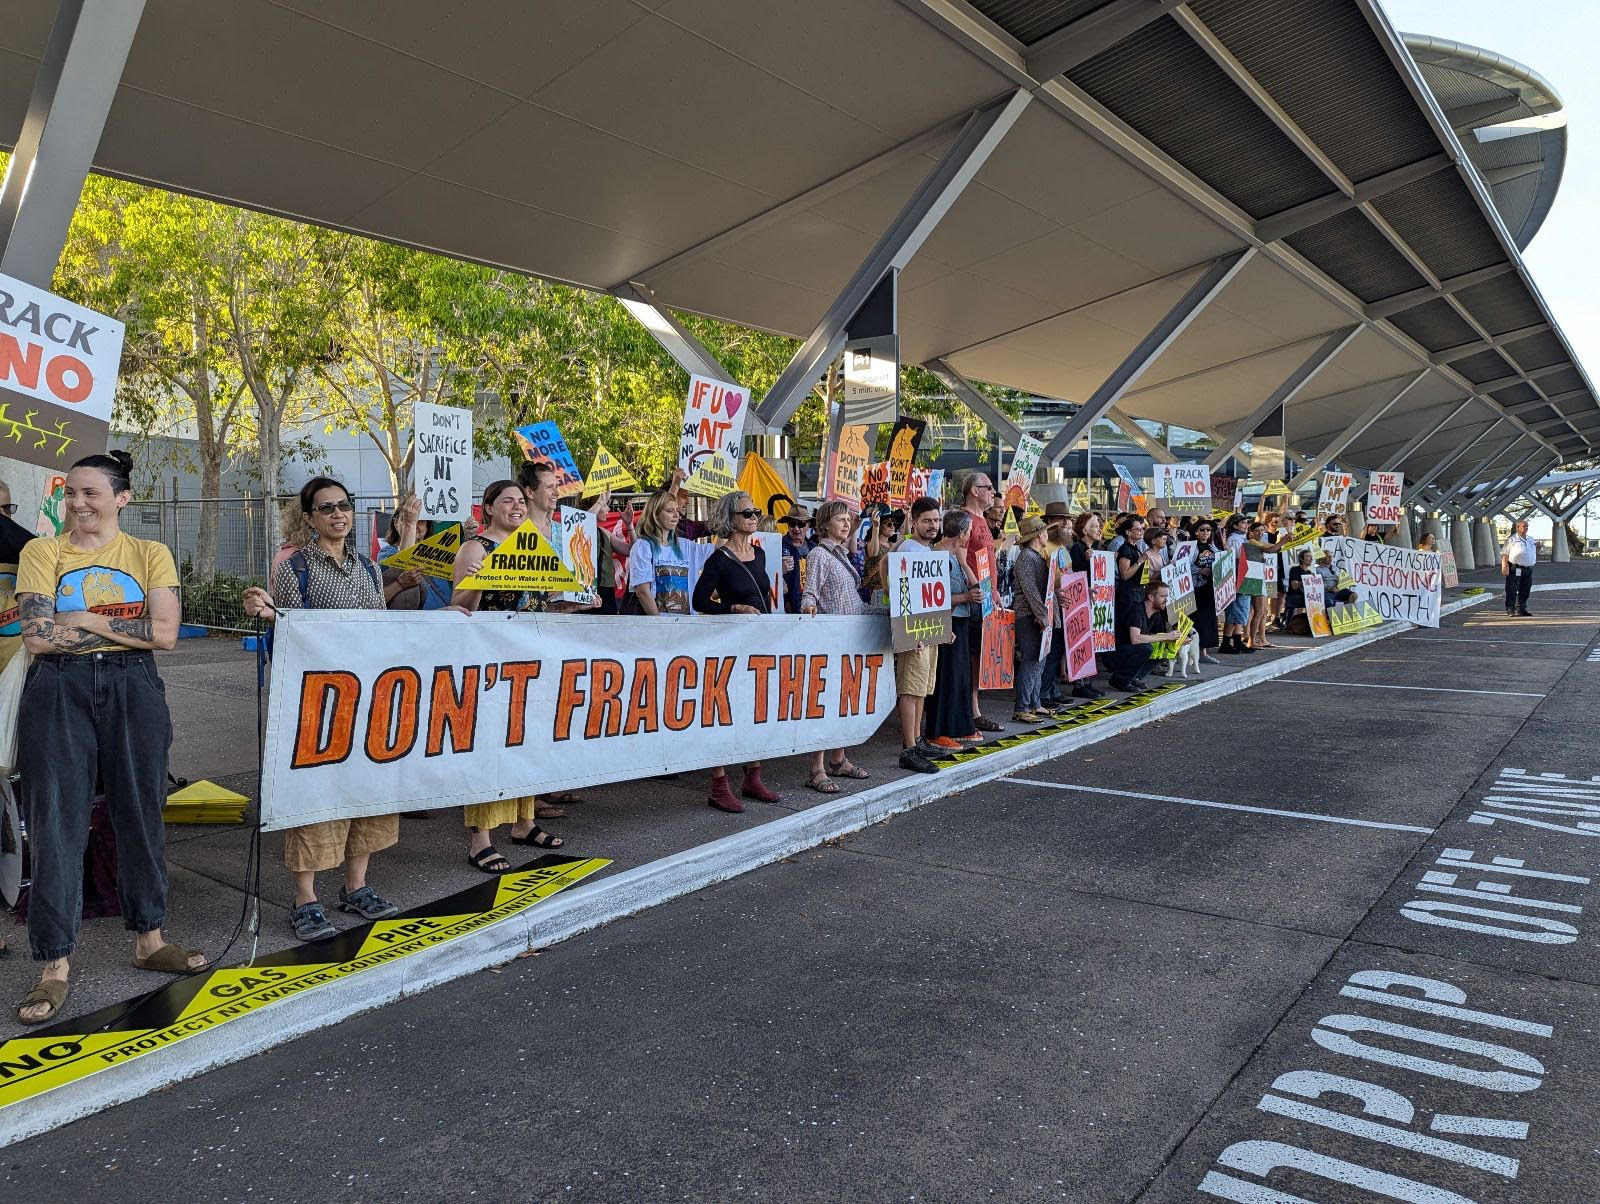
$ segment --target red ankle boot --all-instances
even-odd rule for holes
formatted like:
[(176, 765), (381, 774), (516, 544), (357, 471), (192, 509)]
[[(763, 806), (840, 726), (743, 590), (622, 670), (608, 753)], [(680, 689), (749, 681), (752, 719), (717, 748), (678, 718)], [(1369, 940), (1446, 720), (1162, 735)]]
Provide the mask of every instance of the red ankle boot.
[(744, 797), (767, 803), (777, 803), (781, 797), (764, 785), (761, 775), (760, 767), (745, 767), (740, 794)]
[(726, 774), (713, 777), (707, 802), (709, 806), (729, 813), (742, 813), (745, 809), (731, 791)]

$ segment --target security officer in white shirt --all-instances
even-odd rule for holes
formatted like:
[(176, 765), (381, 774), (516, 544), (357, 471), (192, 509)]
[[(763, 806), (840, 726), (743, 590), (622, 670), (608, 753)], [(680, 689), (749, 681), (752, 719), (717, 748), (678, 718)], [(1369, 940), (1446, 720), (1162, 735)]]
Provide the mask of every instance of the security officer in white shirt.
[(1505, 579), (1505, 602), (1507, 615), (1530, 616), (1531, 612), (1527, 608), (1527, 602), (1532, 583), (1533, 569), (1537, 559), (1537, 543), (1528, 535), (1529, 522), (1524, 518), (1515, 523), (1513, 532), (1500, 551), (1500, 567)]

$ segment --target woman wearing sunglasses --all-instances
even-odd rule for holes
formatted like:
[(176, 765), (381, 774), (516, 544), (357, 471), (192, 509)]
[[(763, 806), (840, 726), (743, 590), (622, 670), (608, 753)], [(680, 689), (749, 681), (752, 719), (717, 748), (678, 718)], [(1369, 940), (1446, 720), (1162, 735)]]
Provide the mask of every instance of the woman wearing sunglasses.
[[(378, 566), (346, 545), (354, 523), (354, 505), (344, 485), (328, 477), (314, 477), (300, 490), (300, 505), (313, 537), (299, 550), (281, 562), (274, 571), (272, 596), (258, 586), (246, 590), (242, 601), (247, 615), (272, 619), (279, 610), (302, 607), (325, 609), (387, 609), (386, 593), (398, 591), (397, 583), (385, 589)], [(285, 832), (284, 860), (295, 879), (295, 900), (289, 923), (296, 937), (304, 942), (325, 939), (337, 933), (316, 896), (315, 873), (343, 865), (344, 884), (339, 894), (339, 908), (368, 921), (398, 915), (398, 908), (377, 894), (365, 881), (370, 855), (397, 843), (399, 831), (398, 814), (323, 821)]]
[[(753, 537), (763, 515), (748, 494), (736, 491), (716, 500), (709, 522), (713, 534), (722, 541), (703, 566), (691, 597), (694, 610), (702, 614), (762, 615), (771, 613), (770, 594), (771, 579), (766, 566), (764, 553)], [(711, 807), (735, 814), (745, 809), (731, 791), (724, 766), (715, 767), (707, 802)], [(760, 761), (745, 764), (740, 793), (744, 797), (767, 803), (779, 802), (780, 796), (763, 784)]]

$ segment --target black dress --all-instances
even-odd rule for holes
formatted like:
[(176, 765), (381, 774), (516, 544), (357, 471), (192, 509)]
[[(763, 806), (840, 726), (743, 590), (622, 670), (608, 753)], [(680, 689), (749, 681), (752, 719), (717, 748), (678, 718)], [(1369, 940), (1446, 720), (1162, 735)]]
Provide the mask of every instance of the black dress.
[(1204, 650), (1219, 646), (1218, 617), (1216, 612), (1212, 570), (1218, 550), (1211, 544), (1198, 548), (1193, 567), (1196, 609), (1194, 620), (1200, 648)]
[(752, 561), (742, 561), (725, 546), (720, 547), (705, 561), (694, 590), (692, 604), (696, 611), (703, 614), (729, 614), (736, 605), (750, 606), (765, 614), (770, 612), (766, 583), (770, 580), (766, 570), (763, 548), (754, 544)]

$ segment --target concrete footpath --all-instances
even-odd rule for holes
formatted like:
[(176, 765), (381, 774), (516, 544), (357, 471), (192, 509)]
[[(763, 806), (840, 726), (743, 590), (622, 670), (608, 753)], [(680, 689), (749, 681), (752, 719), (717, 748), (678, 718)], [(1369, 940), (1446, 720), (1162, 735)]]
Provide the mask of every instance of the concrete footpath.
[(4, 1151), (0, 1193), (8, 1201), (148, 1200), (180, 1192), (201, 1200), (769, 1200), (1370, 1201), (1600, 1201), (1594, 1018), (1600, 1014), (1600, 955), (1592, 922), (1600, 758), (1590, 734), (1600, 691), (1600, 592), (1536, 594), (1533, 619), (1507, 619), (1487, 604), (1100, 743), (1084, 746), (715, 887), (395, 1004)]

